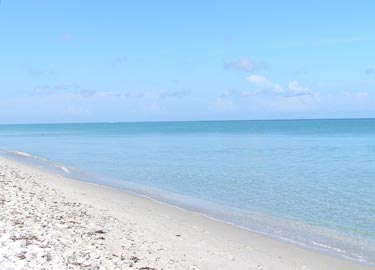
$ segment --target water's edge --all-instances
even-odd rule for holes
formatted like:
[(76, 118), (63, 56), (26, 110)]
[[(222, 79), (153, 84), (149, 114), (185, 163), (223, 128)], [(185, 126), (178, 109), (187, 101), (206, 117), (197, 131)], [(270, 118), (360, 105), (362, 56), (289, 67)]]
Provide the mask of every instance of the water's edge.
[[(5, 150), (0, 149), (0, 156), (58, 175), (68, 178), (76, 180), (113, 188), (141, 197), (145, 197), (154, 201), (207, 217), (214, 220), (228, 224), (287, 243), (312, 250), (327, 255), (360, 263), (366, 265), (374, 266), (375, 262), (356, 251), (361, 249), (363, 239), (345, 239), (347, 242), (340, 243), (342, 236), (336, 232), (327, 229), (317, 228), (313, 226), (290, 220), (286, 220), (260, 214), (220, 205), (210, 202), (153, 188), (146, 187), (119, 179), (114, 179), (104, 175), (93, 174), (74, 168), (57, 163), (44, 158), (35, 156), (30, 153)], [(347, 250), (340, 247), (340, 244), (347, 246)], [(375, 249), (368, 250), (368, 254), (372, 254)], [(339, 242), (330, 242), (334, 240)]]

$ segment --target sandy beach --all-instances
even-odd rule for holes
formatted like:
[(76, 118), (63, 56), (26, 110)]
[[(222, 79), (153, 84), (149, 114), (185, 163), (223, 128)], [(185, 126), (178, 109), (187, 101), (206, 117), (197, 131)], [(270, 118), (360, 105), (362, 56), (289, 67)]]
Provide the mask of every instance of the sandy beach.
[(328, 256), (276, 240), (186, 211), (118, 190), (97, 185), (64, 178), (5, 158), (0, 158), (0, 269), (172, 269), (243, 269), (266, 270), (324, 270), (375, 269), (374, 267), (361, 265), (348, 261)]

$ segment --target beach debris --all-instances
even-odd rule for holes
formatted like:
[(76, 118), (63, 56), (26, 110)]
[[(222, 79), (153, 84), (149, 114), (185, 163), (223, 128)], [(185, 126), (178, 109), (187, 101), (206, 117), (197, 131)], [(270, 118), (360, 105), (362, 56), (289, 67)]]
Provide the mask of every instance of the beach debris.
[(20, 253), (15, 256), (21, 260), (24, 260), (26, 257), (24, 253)]
[(131, 256), (133, 257), (130, 257), (130, 260), (135, 263), (136, 263), (141, 260), (137, 257), (135, 256)]
[[(180, 269), (191, 269), (188, 260), (165, 255), (172, 249), (168, 244), (164, 244), (152, 238), (142, 223), (130, 219), (124, 221), (113, 215), (110, 211), (100, 208), (88, 200), (82, 198), (80, 193), (65, 191), (56, 187), (54, 183), (62, 182), (64, 186), (66, 179), (59, 179), (37, 170), (20, 168), (0, 159), (0, 269), (70, 269), (74, 270), (83, 269), (97, 270), (106, 269), (117, 270), (133, 268), (141, 270), (176, 269), (177, 264)], [(180, 233), (174, 237), (182, 237)], [(90, 198), (89, 193), (84, 198)]]

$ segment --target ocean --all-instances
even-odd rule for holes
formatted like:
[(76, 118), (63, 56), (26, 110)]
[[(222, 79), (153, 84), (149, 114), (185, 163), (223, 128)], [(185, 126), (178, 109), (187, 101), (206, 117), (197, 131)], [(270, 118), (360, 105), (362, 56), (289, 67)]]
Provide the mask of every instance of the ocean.
[(375, 263), (375, 119), (344, 119), (340, 120), (291, 120), (235, 121), (169, 122), (65, 124), (7, 125), (0, 125), (0, 143), (1, 155), (34, 165), (68, 177), (118, 188), (195, 212), (285, 241), (333, 255), (369, 263)]

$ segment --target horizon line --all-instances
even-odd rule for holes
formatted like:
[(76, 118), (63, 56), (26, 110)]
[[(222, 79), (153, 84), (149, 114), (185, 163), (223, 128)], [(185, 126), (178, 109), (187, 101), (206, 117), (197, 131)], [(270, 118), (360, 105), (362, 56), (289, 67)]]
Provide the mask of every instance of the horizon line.
[(171, 123), (182, 122), (180, 123), (189, 122), (232, 122), (239, 121), (237, 122), (244, 121), (242, 122), (251, 121), (303, 121), (326, 120), (370, 120), (375, 119), (375, 117), (352, 117), (336, 118), (291, 118), (259, 119), (230, 119), (214, 120), (210, 119), (206, 120), (166, 120), (154, 121), (150, 120), (140, 121), (110, 121), (88, 122), (47, 122), (25, 123), (0, 123), (0, 126), (13, 125), (66, 125), (87, 124), (114, 124), (137, 123)]

